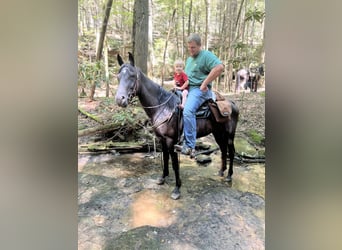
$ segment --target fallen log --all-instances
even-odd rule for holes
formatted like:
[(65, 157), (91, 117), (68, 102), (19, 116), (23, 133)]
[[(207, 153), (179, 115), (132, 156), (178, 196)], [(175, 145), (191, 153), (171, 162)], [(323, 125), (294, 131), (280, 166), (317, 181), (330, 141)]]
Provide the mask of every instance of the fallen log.
[(103, 124), (103, 121), (101, 119), (94, 115), (90, 113), (89, 113), (81, 108), (79, 107), (78, 106), (78, 110), (84, 115), (92, 119), (101, 124)]
[(113, 124), (108, 124), (101, 126), (85, 129), (80, 130), (78, 131), (78, 135), (79, 137), (93, 134), (100, 133), (105, 133), (117, 130), (121, 128), (122, 126), (121, 124), (117, 123), (111, 123)]
[(90, 152), (99, 152), (103, 153), (110, 152), (122, 152), (120, 153), (136, 152), (147, 151), (148, 147), (149, 146), (145, 143), (137, 142), (115, 142), (109, 141), (111, 142), (99, 143), (93, 143), (80, 145), (78, 149), (79, 153)]
[(195, 156), (202, 154), (208, 155), (220, 149), (216, 147), (211, 149), (199, 151), (195, 151)]
[(239, 154), (237, 151), (235, 154), (234, 160), (240, 163), (265, 163), (265, 156), (251, 156), (243, 154)]

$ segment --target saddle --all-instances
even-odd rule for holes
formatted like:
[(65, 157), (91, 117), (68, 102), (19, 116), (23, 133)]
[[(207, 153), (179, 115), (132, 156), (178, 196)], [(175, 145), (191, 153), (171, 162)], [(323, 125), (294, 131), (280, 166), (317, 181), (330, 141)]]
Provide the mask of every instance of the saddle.
[[(196, 119), (206, 119), (212, 114), (216, 121), (216, 122), (221, 123), (227, 122), (230, 118), (230, 113), (231, 115), (232, 111), (231, 103), (224, 98), (219, 92), (213, 91), (213, 98), (203, 103), (196, 112)], [(176, 111), (178, 114), (179, 119), (178, 121), (178, 125), (180, 133), (179, 132), (178, 139), (178, 143), (181, 143), (182, 139), (181, 135), (183, 130), (183, 119), (182, 110), (179, 108), (177, 108)], [(175, 94), (181, 99), (182, 99), (182, 95), (181, 91), (175, 91)]]
[(208, 101), (208, 105), (215, 118), (215, 119), (218, 123), (222, 123), (227, 121), (230, 119), (230, 115), (232, 112), (232, 108), (231, 103), (227, 100), (226, 100), (224, 96), (222, 96), (219, 92), (215, 91), (214, 92), (214, 93), (216, 97), (216, 101), (212, 99)]
[[(211, 113), (212, 113), (215, 118), (216, 122), (222, 123), (227, 121), (230, 119), (230, 115), (232, 111), (231, 103), (222, 96), (219, 92), (215, 91), (213, 91), (213, 98), (203, 103), (196, 112), (196, 118), (199, 119), (205, 119), (209, 117)], [(180, 99), (182, 98), (181, 91), (176, 91), (176, 93), (179, 97)]]

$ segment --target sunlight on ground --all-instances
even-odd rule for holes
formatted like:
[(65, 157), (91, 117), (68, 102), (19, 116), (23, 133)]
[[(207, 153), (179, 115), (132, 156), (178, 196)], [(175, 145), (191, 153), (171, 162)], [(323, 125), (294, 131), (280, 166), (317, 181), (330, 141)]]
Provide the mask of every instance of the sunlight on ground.
[(80, 158), (79, 156), (78, 161), (78, 172), (82, 172), (83, 169), (86, 165), (90, 157), (84, 157)]
[(147, 225), (159, 227), (166, 227), (172, 224), (176, 219), (176, 213), (174, 209), (175, 207), (175, 202), (169, 198), (169, 194), (157, 193), (151, 190), (147, 190), (137, 194), (131, 207), (131, 211), (132, 215), (131, 225), (133, 228), (142, 226)]

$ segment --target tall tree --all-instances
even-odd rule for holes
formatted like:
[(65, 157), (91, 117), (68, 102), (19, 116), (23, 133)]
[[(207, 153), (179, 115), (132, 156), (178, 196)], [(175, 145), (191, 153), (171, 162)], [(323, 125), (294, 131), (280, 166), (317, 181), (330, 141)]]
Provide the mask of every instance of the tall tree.
[(205, 33), (203, 38), (204, 42), (203, 45), (204, 43), (204, 48), (207, 49), (208, 49), (209, 45), (209, 40), (208, 42), (209, 38), (208, 35), (209, 21), (210, 5), (210, 0), (205, 0), (205, 29), (204, 33)]
[(104, 16), (100, 33), (99, 42), (98, 40), (96, 55), (96, 60), (98, 61), (101, 59), (103, 47), (108, 22), (112, 5), (113, 1), (114, 0), (107, 0), (105, 6), (104, 4), (105, 12)]
[(188, 17), (188, 33), (187, 35), (189, 36), (191, 32), (191, 22), (192, 12), (193, 2), (194, 1), (190, 0), (190, 3)]
[(132, 36), (133, 46), (133, 52), (135, 60), (135, 64), (141, 69), (143, 73), (147, 74), (148, 47), (148, 38), (149, 20), (148, 22), (149, 16), (149, 1), (145, 0), (144, 1), (140, 0), (135, 0), (134, 4), (133, 13), (133, 32)]
[(149, 22), (148, 35), (148, 48), (149, 50), (147, 63), (148, 75), (149, 77), (153, 77), (153, 65), (155, 60), (154, 59), (153, 39), (153, 19), (152, 17), (153, 15), (152, 0), (149, 0), (149, 17), (148, 24)]
[(166, 40), (165, 39), (165, 44), (163, 56), (163, 64), (161, 77), (162, 79), (161, 78), (162, 82), (161, 84), (163, 87), (164, 79), (164, 71), (165, 67), (166, 53), (168, 45), (168, 42), (170, 37), (171, 29), (173, 25), (174, 20), (177, 8), (177, 5), (176, 8), (174, 8), (171, 19), (169, 23), (169, 27)]
[[(112, 5), (113, 0), (107, 0), (104, 6), (105, 11), (103, 12), (105, 13), (104, 16), (100, 33), (100, 35), (97, 46), (96, 56), (96, 60), (98, 63), (101, 59), (104, 41), (107, 28), (108, 20), (109, 20), (110, 12)], [(90, 94), (90, 100), (93, 100), (94, 98), (95, 90), (96, 86), (96, 82), (95, 80), (92, 84)]]

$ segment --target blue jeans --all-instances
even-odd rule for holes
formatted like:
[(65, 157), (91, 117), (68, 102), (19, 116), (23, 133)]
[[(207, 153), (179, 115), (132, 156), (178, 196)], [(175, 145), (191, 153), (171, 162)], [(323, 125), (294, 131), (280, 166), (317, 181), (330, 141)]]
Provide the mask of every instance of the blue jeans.
[(205, 91), (207, 92), (203, 92), (198, 88), (200, 87), (190, 87), (186, 103), (183, 111), (184, 127), (184, 137), (185, 141), (184, 142), (187, 147), (194, 149), (196, 144), (196, 112), (199, 107), (207, 100), (211, 98), (212, 98), (212, 94), (211, 90)]

